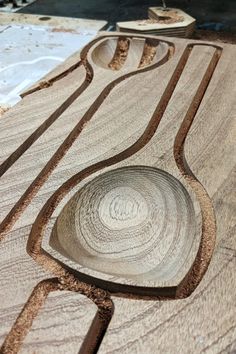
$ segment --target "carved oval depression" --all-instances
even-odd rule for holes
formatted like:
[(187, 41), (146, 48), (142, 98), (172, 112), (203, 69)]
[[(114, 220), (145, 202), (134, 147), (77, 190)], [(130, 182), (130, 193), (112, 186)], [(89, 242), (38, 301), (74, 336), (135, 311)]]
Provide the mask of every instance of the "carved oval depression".
[(155, 39), (149, 39), (135, 37), (122, 36), (118, 37), (111, 37), (104, 40), (95, 47), (92, 52), (91, 55), (92, 62), (101, 68), (105, 69), (118, 71), (123, 69), (126, 70), (142, 68), (150, 65), (154, 65), (163, 58), (167, 55), (171, 47), (174, 48), (172, 44), (167, 42)]
[(66, 205), (57, 219), (50, 238), (50, 244), (52, 248), (73, 261), (85, 268), (99, 272), (99, 279), (107, 279), (106, 274), (120, 277), (141, 286), (147, 282), (164, 282), (176, 277), (191, 249), (196, 230), (194, 209), (192, 201), (186, 189), (175, 177), (160, 169), (144, 166), (130, 166), (109, 171), (95, 178), (79, 190)]

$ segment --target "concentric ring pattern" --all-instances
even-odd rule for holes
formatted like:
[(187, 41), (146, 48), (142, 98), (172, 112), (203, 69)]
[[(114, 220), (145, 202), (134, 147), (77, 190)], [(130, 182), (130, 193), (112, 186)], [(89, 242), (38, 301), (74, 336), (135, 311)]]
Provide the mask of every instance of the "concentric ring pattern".
[(144, 280), (167, 280), (175, 276), (190, 251), (192, 242), (195, 235), (195, 217), (191, 198), (182, 184), (174, 177), (162, 170), (145, 166), (131, 166), (106, 172), (95, 178), (74, 195), (65, 207), (59, 216), (52, 235), (51, 245), (81, 265), (94, 270), (113, 275), (118, 275), (126, 278)]

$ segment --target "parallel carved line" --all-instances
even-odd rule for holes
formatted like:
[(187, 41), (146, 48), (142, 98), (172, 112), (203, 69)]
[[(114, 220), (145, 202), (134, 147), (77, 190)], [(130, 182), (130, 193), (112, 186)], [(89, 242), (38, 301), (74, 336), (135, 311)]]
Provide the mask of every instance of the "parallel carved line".
[(83, 83), (55, 110), (35, 131), (11, 154), (0, 166), (0, 177), (3, 176), (6, 171), (25, 153), (35, 141), (39, 139), (42, 134), (58, 119), (68, 108), (85, 90), (89, 85), (91, 81), (88, 75), (87, 75)]
[[(133, 145), (122, 152), (110, 158), (95, 164), (82, 171), (71, 178), (58, 189), (45, 205), (36, 220), (33, 226), (28, 245), (28, 249), (33, 258), (48, 269), (61, 276), (71, 277), (67, 272), (72, 270), (71, 269), (63, 267), (62, 263), (57, 261), (43, 250), (41, 246), (44, 228), (46, 223), (61, 200), (67, 192), (83, 179), (95, 172), (107, 166), (110, 166), (132, 155), (146, 145), (154, 134), (157, 128), (179, 79), (182, 73), (190, 54), (191, 50), (194, 45), (189, 45), (186, 49), (167, 87), (165, 92), (156, 109), (146, 129), (141, 137)], [(202, 215), (204, 220), (204, 203), (208, 196), (203, 188), (191, 171), (184, 157), (184, 145), (186, 137), (211, 79), (220, 56), (221, 48), (214, 46), (217, 49), (209, 65), (209, 73), (206, 72), (189, 109), (178, 132), (176, 137), (174, 151), (177, 165), (186, 180), (194, 190), (199, 200), (202, 211)], [(88, 352), (90, 340), (94, 339), (94, 335), (98, 333), (97, 323), (99, 316), (94, 319), (92, 326), (82, 347), (81, 352)], [(95, 353), (97, 342), (91, 346), (91, 353)], [(188, 283), (192, 281), (191, 277), (192, 271), (188, 277)], [(209, 219), (206, 220), (211, 221), (212, 214)], [(167, 94), (168, 100), (164, 99)], [(71, 280), (76, 279), (72, 276)], [(169, 84), (172, 79), (172, 85)], [(207, 208), (212, 206), (208, 204)], [(84, 347), (86, 351), (83, 351), (83, 345)]]
[(80, 349), (79, 354), (93, 354), (98, 350), (111, 319), (114, 310), (114, 306), (109, 294), (104, 291), (81, 282), (76, 284), (65, 282), (56, 278), (49, 279), (44, 280), (37, 284), (29, 298), (5, 339), (3, 344), (0, 349), (0, 354), (17, 354), (23, 342), (23, 341), (30, 329), (34, 320), (51, 292), (59, 290), (69, 290), (86, 296), (97, 305), (98, 309)]
[[(93, 80), (93, 70), (91, 66), (87, 63), (86, 59), (87, 53), (92, 46), (103, 39), (108, 38), (113, 38), (117, 36), (108, 35), (110, 36), (102, 36), (90, 42), (81, 52), (81, 60), (70, 67), (66, 70), (49, 80), (41, 83), (33, 89), (26, 92), (21, 96), (24, 97), (30, 94), (41, 90), (53, 85), (56, 82), (62, 79), (83, 64), (86, 71), (86, 76), (84, 80), (80, 86), (57, 108), (33, 133), (0, 165), (0, 177), (3, 176), (6, 171), (30, 148), (32, 144), (40, 138), (46, 131), (69, 107), (87, 88)], [(113, 60), (119, 62), (119, 57), (117, 58), (118, 53), (116, 50), (115, 52)], [(122, 77), (123, 80), (130, 76), (137, 73), (137, 71), (129, 75)], [(144, 70), (150, 70), (158, 65), (158, 63), (148, 68)], [(127, 36), (120, 36), (120, 40), (125, 40)], [(162, 41), (167, 43), (171, 46), (171, 43), (166, 41)], [(128, 48), (126, 48), (126, 57), (128, 53)], [(141, 38), (141, 36), (134, 36), (137, 38)], [(120, 46), (118, 41), (117, 48)], [(141, 73), (143, 70), (139, 70)], [(131, 38), (133, 36), (128, 36)]]
[(200, 282), (208, 267), (214, 250), (216, 233), (216, 224), (212, 202), (207, 192), (203, 186), (198, 180), (192, 171), (186, 160), (184, 153), (184, 147), (187, 136), (200, 105), (213, 75), (221, 55), (222, 49), (217, 46), (215, 52), (194, 97), (192, 102), (184, 118), (180, 128), (176, 136), (174, 144), (174, 155), (176, 164), (186, 181), (193, 190), (198, 200), (200, 206), (202, 218), (202, 234), (199, 249), (194, 262), (189, 272), (184, 278), (178, 288), (177, 295), (179, 298), (189, 296), (194, 290)]
[[(108, 84), (99, 95), (84, 115), (79, 121), (45, 166), (39, 174), (3, 220), (0, 226), (0, 242), (6, 234), (13, 226), (25, 209), (30, 203), (38, 191), (47, 180), (60, 161), (62, 159), (81, 133), (85, 126), (92, 118), (95, 113), (112, 90), (117, 85), (124, 80), (139, 73), (148, 71), (161, 65), (167, 61), (173, 52), (170, 48), (166, 55), (158, 62), (148, 67), (142, 69), (138, 69), (122, 76)], [(81, 57), (85, 65), (88, 74), (86, 75), (93, 77), (93, 70), (91, 65), (86, 61), (86, 57), (88, 49), (85, 47), (84, 51), (81, 52)], [(92, 44), (98, 40), (97, 38)], [(167, 42), (172, 47), (171, 43)], [(7, 164), (7, 161), (3, 162)], [(89, 46), (91, 47), (91, 42)]]
[[(71, 189), (88, 176), (106, 167), (117, 163), (129, 157), (144, 147), (154, 134), (157, 128), (166, 108), (174, 90), (187, 62), (192, 49), (195, 44), (189, 44), (186, 48), (167, 86), (147, 127), (141, 137), (131, 146), (120, 153), (105, 160), (96, 163), (86, 168), (82, 171), (72, 177), (59, 188), (52, 196), (45, 205), (39, 214), (32, 228), (27, 247), (29, 252), (34, 259), (44, 267), (54, 272), (54, 274), (61, 275), (65, 275), (68, 271), (74, 274), (85, 282), (89, 282), (101, 287), (105, 284), (109, 285), (109, 289), (113, 289), (114, 292), (135, 292), (140, 291), (140, 294), (143, 294), (143, 288), (136, 287), (108, 282), (101, 281), (93, 277), (85, 275), (66, 266), (61, 262), (55, 259), (44, 250), (41, 247), (44, 229), (50, 217), (57, 206), (62, 199)], [(167, 287), (165, 288), (158, 288), (158, 295), (170, 296), (172, 298), (176, 296), (176, 287)], [(153, 296), (153, 288), (145, 288), (145, 292), (149, 292)], [(205, 81), (204, 78), (200, 85), (205, 85)], [(196, 110), (193, 114), (192, 121), (196, 114)], [(195, 106), (195, 98), (191, 103)], [(155, 293), (157, 296), (157, 289), (155, 289)]]

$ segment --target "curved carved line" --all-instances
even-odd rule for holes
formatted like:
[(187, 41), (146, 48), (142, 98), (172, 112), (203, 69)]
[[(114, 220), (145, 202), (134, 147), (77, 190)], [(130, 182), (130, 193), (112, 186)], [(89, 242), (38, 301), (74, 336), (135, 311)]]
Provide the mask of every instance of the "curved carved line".
[[(110, 93), (114, 87), (124, 80), (139, 73), (145, 72), (158, 67), (167, 62), (173, 53), (173, 49), (172, 44), (166, 41), (161, 41), (169, 44), (169, 48), (166, 55), (158, 62), (150, 66), (130, 72), (109, 83), (102, 91), (87, 111), (72, 130), (39, 174), (27, 189), (1, 223), (0, 228), (0, 242), (6, 234), (13, 226), (25, 209), (30, 203), (39, 190), (49, 177), (58, 164), (78, 137), (87, 123), (91, 120), (93, 116)], [(91, 64), (87, 61), (86, 57), (88, 49), (85, 47), (81, 54), (82, 61), (84, 62), (87, 73), (93, 77), (93, 70)], [(94, 40), (93, 45), (97, 40)]]
[(83, 342), (79, 351), (79, 354), (93, 354), (97, 353), (102, 342), (104, 336), (108, 328), (111, 319), (114, 312), (114, 306), (112, 300), (110, 300), (111, 302), (111, 306), (108, 310), (107, 312), (107, 309), (99, 308), (94, 318), (87, 334)]
[[(212, 235), (211, 232), (216, 230), (208, 227), (213, 216), (213, 226), (215, 226), (214, 221), (214, 215), (210, 199), (204, 188), (196, 178), (188, 165), (184, 155), (184, 144), (188, 133), (203, 97), (214, 72), (216, 66), (219, 60), (222, 49), (218, 46), (218, 50), (214, 55), (194, 98), (177, 134), (174, 147), (174, 154), (177, 165), (186, 180), (191, 186), (198, 197), (202, 212), (203, 226), (203, 231), (202, 241), (196, 259), (192, 268), (188, 275), (183, 279), (181, 292), (177, 293), (180, 298), (190, 294), (199, 283), (207, 268), (205, 268), (199, 272), (199, 260), (202, 262), (201, 258), (204, 254), (207, 258), (206, 261), (209, 264), (213, 250), (212, 246), (209, 248), (207, 244), (208, 238)], [(27, 313), (27, 309), (31, 311), (34, 306), (30, 305), (34, 292), (33, 292), (30, 298), (6, 339), (1, 349), (1, 353), (7, 353), (8, 347), (10, 350), (9, 342), (13, 353), (17, 352), (27, 332), (31, 326), (33, 319), (37, 314), (41, 303), (37, 303), (36, 311), (30, 313), (34, 316), (30, 320), (30, 326), (22, 328), (22, 332), (18, 332), (18, 341), (14, 333), (17, 322), (22, 324), (22, 318)], [(93, 323), (81, 348), (80, 353), (87, 353), (90, 347), (91, 339), (97, 338), (94, 329), (98, 330), (97, 320), (101, 326), (99, 319), (99, 311), (95, 317)], [(95, 345), (99, 345), (106, 330), (107, 325), (105, 329), (102, 325), (100, 341), (96, 341)], [(49, 292), (58, 289), (55, 283), (55, 288), (45, 292), (45, 299)], [(45, 255), (50, 256), (50, 262), (53, 258), (42, 249), (40, 244), (40, 249)], [(18, 345), (18, 349), (12, 350), (12, 340), (14, 345)], [(193, 279), (195, 281), (191, 283), (191, 279), (198, 273), (198, 277)], [(63, 263), (59, 262), (65, 270)], [(39, 284), (41, 284), (49, 281), (44, 281)], [(214, 249), (214, 239), (213, 241), (213, 247)], [(206, 253), (210, 250), (210, 254)], [(94, 353), (93, 349), (90, 353)], [(210, 237), (210, 242), (213, 239)], [(49, 261), (48, 256), (46, 261)], [(81, 282), (76, 281), (77, 284)]]
[(0, 354), (16, 354), (20, 349), (26, 336), (32, 327), (33, 321), (37, 316), (40, 310), (44, 304), (49, 294), (54, 291), (61, 290), (69, 290), (84, 295), (94, 302), (98, 309), (81, 347), (79, 353), (90, 353), (92, 354), (97, 352), (112, 317), (114, 310), (114, 306), (109, 294), (101, 289), (90, 286), (81, 282), (77, 282), (76, 285), (71, 281), (55, 278), (44, 280), (37, 284), (23, 308), (5, 339), (0, 349)]
[[(72, 72), (79, 67), (82, 63), (82, 61), (81, 60), (76, 63), (72, 65), (67, 69), (63, 71), (57, 75), (48, 80), (43, 79), (39, 82), (37, 86), (22, 93), (21, 96), (23, 98), (34, 92), (39, 91), (46, 88), (51, 86), (56, 82), (62, 79), (67, 75)], [(85, 57), (86, 56), (89, 49), (93, 45), (100, 40), (108, 38), (118, 38), (116, 37), (123, 38), (136, 38), (145, 39), (145, 36), (139, 34), (135, 35), (131, 33), (127, 34), (123, 34), (123, 36), (120, 32), (119, 34), (99, 36), (100, 37), (96, 38), (83, 48), (82, 49), (80, 55), (80, 57), (83, 52), (83, 57)], [(158, 41), (160, 41), (169, 44), (167, 45), (172, 45), (172, 43), (168, 41), (162, 39)], [(149, 36), (149, 38), (156, 40), (158, 39), (157, 37), (153, 36)]]
[(32, 325), (34, 319), (37, 315), (40, 309), (44, 304), (49, 293), (53, 291), (59, 290), (60, 283), (58, 281), (56, 277), (52, 279), (44, 280), (37, 284), (23, 308), (5, 339), (0, 349), (0, 354), (6, 354), (10, 353), (14, 354), (18, 352), (20, 348), (25, 337), (29, 331)]
[(0, 166), (0, 177), (4, 175), (4, 174), (31, 146), (34, 142), (38, 140), (41, 136), (67, 109), (86, 89), (90, 85), (91, 81), (87, 73), (84, 82), (80, 86), (80, 87), (73, 92), (44, 122), (17, 148)]
[(178, 286), (177, 295), (178, 298), (182, 298), (191, 295), (202, 279), (208, 267), (212, 257), (215, 245), (216, 231), (216, 222), (212, 202), (206, 190), (194, 174), (187, 162), (184, 153), (184, 147), (187, 135), (189, 131), (202, 100), (212, 77), (221, 55), (222, 49), (218, 48), (217, 47), (200, 85), (199, 86), (194, 98), (186, 114), (179, 130), (176, 136), (174, 144), (174, 157), (178, 168), (186, 181), (190, 186), (194, 192), (200, 205), (202, 220), (202, 235), (198, 252), (194, 262), (190, 270)]
[[(194, 190), (199, 201), (202, 213), (203, 224), (201, 244), (195, 261), (191, 270), (183, 280), (176, 294), (178, 298), (188, 296), (196, 287), (202, 278), (206, 270), (211, 258), (214, 246), (215, 225), (213, 209), (208, 195), (204, 188), (196, 178), (188, 165), (184, 155), (184, 144), (188, 133), (201, 102), (219, 60), (222, 49), (215, 46), (216, 50), (201, 83), (176, 136), (174, 147), (174, 154), (177, 165), (186, 180)], [(27, 245), (30, 254), (41, 264), (45, 266), (44, 262), (48, 263), (50, 270), (57, 273), (59, 269), (63, 271), (64, 275), (67, 275), (66, 279), (67, 283), (69, 278), (73, 284), (81, 285), (77, 278), (75, 284), (73, 275), (67, 273), (68, 270), (73, 272), (72, 269), (66, 267), (63, 263), (56, 260), (41, 248), (41, 243), (42, 239), (35, 243), (36, 247), (30, 248), (30, 237)], [(106, 322), (106, 329), (100, 320), (99, 311), (95, 317), (86, 338), (81, 347), (80, 353), (96, 352), (101, 342), (110, 320)], [(64, 195), (58, 194), (63, 186), (65, 187), (77, 174), (64, 184), (48, 201), (50, 207), (50, 200), (53, 201), (54, 196), (54, 205), (51, 205), (51, 210), (46, 208), (47, 213), (43, 215), (44, 207), (37, 218), (32, 228), (31, 235), (35, 236), (33, 231), (41, 215), (41, 221), (46, 222)], [(30, 298), (5, 341), (1, 350), (2, 353), (7, 353), (6, 349), (8, 344), (15, 340), (14, 329), (16, 325), (17, 321), (21, 320), (24, 312), (29, 307), (32, 311), (32, 305), (30, 306)], [(23, 338), (20, 333), (21, 339), (17, 345), (20, 346), (25, 335), (32, 323), (33, 317), (29, 327), (23, 329)], [(202, 258), (204, 255), (205, 262), (199, 272), (199, 260), (202, 265)], [(46, 223), (40, 225), (41, 232), (43, 232)], [(180, 77), (190, 53), (190, 52), (189, 52), (181, 72)], [(35, 318), (39, 308), (39, 303), (34, 313)], [(113, 303), (110, 309), (111, 318), (113, 310)], [(99, 340), (96, 339), (99, 332)], [(90, 287), (89, 283), (85, 285)], [(208, 242), (211, 243), (209, 248)], [(48, 203), (44, 206), (48, 207)]]
[(37, 91), (38, 91), (42, 90), (51, 86), (56, 82), (60, 80), (66, 76), (71, 73), (80, 66), (82, 65), (82, 61), (80, 59), (79, 61), (72, 65), (67, 69), (63, 71), (57, 75), (48, 80), (44, 79), (43, 79), (39, 82), (37, 86), (33, 87), (33, 88), (23, 92), (20, 96), (23, 98)]
[[(42, 82), (35, 88), (25, 93), (22, 97), (24, 97), (31, 93), (35, 92), (53, 85), (53, 83), (63, 78), (67, 75), (72, 72), (82, 64), (83, 64), (86, 71), (86, 76), (84, 80), (80, 86), (57, 108), (33, 133), (0, 165), (0, 177), (4, 175), (4, 174), (31, 146), (34, 142), (38, 140), (41, 136), (68, 108), (81, 94), (85, 91), (92, 81), (94, 76), (92, 66), (88, 64), (86, 59), (87, 53), (92, 46), (98, 42), (104, 39), (109, 38), (116, 38), (117, 36), (102, 36), (89, 43), (81, 52), (81, 60), (63, 72), (49, 80), (43, 84)], [(159, 63), (151, 65), (144, 70), (150, 70), (158, 65)], [(172, 43), (165, 41), (161, 42), (167, 43), (171, 48)], [(144, 71), (139, 69), (134, 72), (135, 73)], [(122, 75), (122, 79), (126, 79), (128, 75), (124, 77)], [(127, 38), (124, 35), (119, 38)], [(144, 38), (139, 36), (134, 36), (140, 38)], [(133, 36), (129, 36), (129, 38), (133, 38)]]
[[(118, 284), (102, 280), (83, 274), (68, 267), (47, 253), (42, 247), (42, 240), (45, 227), (55, 209), (64, 196), (75, 186), (84, 179), (93, 173), (119, 162), (129, 157), (138, 151), (149, 142), (155, 132), (164, 113), (170, 99), (187, 62), (192, 49), (195, 44), (189, 44), (186, 48), (166, 88), (148, 125), (141, 137), (130, 147), (118, 154), (105, 160), (99, 162), (86, 168), (82, 171), (72, 177), (66, 182), (54, 193), (41, 210), (32, 227), (27, 246), (28, 253), (40, 264), (46, 269), (51, 271), (59, 276), (63, 276), (69, 273), (73, 274), (78, 278), (101, 287), (105, 286), (114, 292), (137, 293), (142, 295), (147, 292), (151, 295), (175, 298), (177, 287), (155, 288), (148, 288)], [(196, 112), (194, 112), (193, 119), (194, 117)], [(195, 103), (194, 99), (192, 104)]]

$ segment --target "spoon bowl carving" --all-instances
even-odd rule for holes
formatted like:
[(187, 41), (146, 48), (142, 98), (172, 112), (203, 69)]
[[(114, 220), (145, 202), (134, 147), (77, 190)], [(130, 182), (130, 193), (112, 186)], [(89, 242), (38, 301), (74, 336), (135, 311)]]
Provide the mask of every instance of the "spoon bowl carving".
[[(24, 262), (28, 290), (28, 280), (34, 285), (40, 274), (37, 269), (40, 265), (46, 272), (47, 279), (36, 286), (15, 322), (3, 345), (4, 352), (17, 351), (40, 308), (51, 291), (71, 291), (85, 296), (96, 305), (97, 311), (81, 347), (80, 353), (97, 352), (114, 311), (113, 297), (123, 297), (116, 309), (122, 312), (114, 317), (123, 320), (126, 311), (129, 317), (127, 323), (134, 323), (133, 308), (141, 313), (153, 316), (152, 307), (142, 300), (138, 303), (129, 299), (156, 300), (179, 300), (175, 305), (183, 307), (180, 299), (190, 296), (203, 279), (211, 260), (215, 246), (216, 226), (213, 206), (218, 204), (218, 212), (221, 205), (217, 191), (220, 187), (225, 192), (225, 175), (219, 176), (219, 160), (230, 166), (228, 159), (224, 160), (218, 150), (210, 157), (213, 147), (225, 137), (225, 124), (216, 142), (215, 137), (219, 130), (220, 115), (216, 110), (223, 102), (220, 90), (214, 88), (222, 79), (227, 63), (227, 51), (221, 59), (222, 48), (214, 44), (176, 40), (172, 43), (165, 40), (118, 33), (97, 38), (82, 50), (81, 59), (48, 82), (41, 98), (50, 95), (49, 99), (61, 100), (58, 88), (68, 87), (73, 91), (56, 109), (16, 150), (4, 161), (0, 172), (2, 176), (9, 168), (11, 176), (15, 175), (17, 180), (10, 193), (17, 194), (8, 198), (8, 174), (2, 181), (3, 206), (2, 215), (7, 214), (1, 224), (0, 237), (11, 236), (14, 247), (4, 243), (11, 254), (15, 253), (13, 267), (10, 274), (13, 278), (19, 258), (17, 240), (24, 239), (32, 223), (32, 227), (27, 241), (27, 252), (35, 262)], [(216, 273), (223, 278), (228, 269), (222, 261), (222, 273), (214, 262), (211, 270), (204, 281), (199, 292), (189, 302), (197, 301), (195, 307), (198, 312), (200, 296), (207, 290), (215, 291)], [(19, 171), (29, 172), (31, 180), (20, 181), (17, 191)], [(10, 140), (18, 135), (18, 126), (13, 135), (10, 131)], [(170, 304), (171, 311), (168, 316), (172, 318), (174, 305)], [(154, 331), (147, 326), (145, 322), (145, 328), (149, 334)], [(216, 92), (219, 102), (211, 99)], [(28, 150), (25, 158), (14, 164)], [(205, 179), (209, 172), (212, 182)], [(233, 266), (226, 256), (227, 266)], [(207, 132), (207, 126), (215, 129)], [(13, 196), (17, 202), (12, 206)], [(4, 144), (2, 158), (6, 152)], [(158, 346), (153, 342), (154, 351)], [(65, 327), (69, 323), (66, 316)], [(32, 160), (28, 166), (29, 155)], [(209, 112), (208, 103), (213, 112)]]
[[(167, 298), (182, 298), (190, 295), (200, 282), (208, 267), (214, 247), (215, 233), (215, 221), (211, 202), (204, 188), (191, 171), (184, 156), (184, 144), (187, 135), (222, 52), (218, 46), (211, 46), (210, 51), (212, 55), (208, 66), (204, 65), (201, 78), (189, 107), (180, 125), (176, 125), (165, 145), (166, 151), (173, 151), (167, 164), (163, 166), (163, 170), (154, 169), (156, 178), (149, 176), (149, 168), (153, 171), (152, 167), (141, 167), (127, 166), (122, 170), (123, 178), (133, 168), (138, 174), (138, 178), (132, 178), (132, 187), (129, 175), (122, 185), (103, 192), (99, 206), (94, 202), (98, 193), (88, 194), (91, 186), (109, 173), (101, 175), (77, 192), (60, 214), (51, 233), (50, 247), (45, 250), (42, 243), (46, 228), (54, 211), (68, 193), (86, 178), (113, 165), (119, 167), (119, 163), (140, 151), (154, 136), (165, 111), (186, 66), (189, 62), (195, 44), (188, 44), (183, 52), (179, 52), (177, 65), (145, 129), (138, 139), (124, 150), (86, 167), (71, 177), (55, 191), (41, 210), (32, 227), (27, 246), (28, 253), (40, 264), (51, 271), (58, 277), (80, 283), (92, 284), (113, 293), (131, 294)], [(137, 44), (136, 39), (140, 36), (129, 36), (128, 54), (125, 59), (120, 61), (121, 67), (111, 67), (117, 57), (119, 46), (119, 36), (109, 36), (94, 41), (82, 51), (81, 57), (90, 78), (89, 94), (94, 93), (93, 85), (106, 76), (102, 86), (106, 85), (76, 126), (64, 141), (48, 163), (44, 173), (51, 169), (53, 162), (57, 163), (77, 138), (85, 125), (90, 121), (95, 113), (114, 87), (123, 80), (138, 73), (154, 70), (158, 73), (160, 66), (168, 61), (173, 53), (173, 47), (169, 42), (158, 40), (158, 46), (163, 45), (165, 49), (162, 57), (158, 61), (143, 68), (143, 55), (132, 67), (127, 66), (132, 55), (131, 45)], [(109, 50), (109, 43), (113, 43), (113, 50), (108, 51), (109, 60), (104, 61), (100, 54), (101, 45)], [(109, 181), (109, 185), (115, 186), (116, 181), (123, 180), (119, 177)], [(126, 232), (126, 228), (136, 231), (135, 238)], [(143, 233), (139, 229), (140, 225), (148, 226)], [(84, 205), (78, 198), (84, 196)], [(144, 179), (148, 182), (144, 184), (140, 183)], [(147, 175), (140, 177), (144, 171)], [(171, 193), (165, 191), (172, 188)]]
[(168, 281), (176, 276), (190, 251), (195, 234), (195, 215), (192, 201), (185, 187), (173, 176), (162, 170), (146, 166), (130, 166), (113, 170), (100, 175), (87, 184), (74, 195), (64, 208), (58, 218), (51, 235), (50, 243), (53, 248), (82, 266), (101, 272), (100, 276), (101, 280), (104, 273), (121, 277), (136, 283), (140, 286), (148, 280), (155, 283)]
[(97, 46), (91, 51), (91, 61), (97, 66), (101, 69), (111, 70), (120, 72), (124, 71), (137, 69), (157, 64), (160, 59), (165, 58), (171, 47), (171, 43), (166, 42), (155, 39), (147, 39), (143, 38), (122, 36), (120, 37), (114, 37), (108, 38), (103, 41), (99, 42)]

